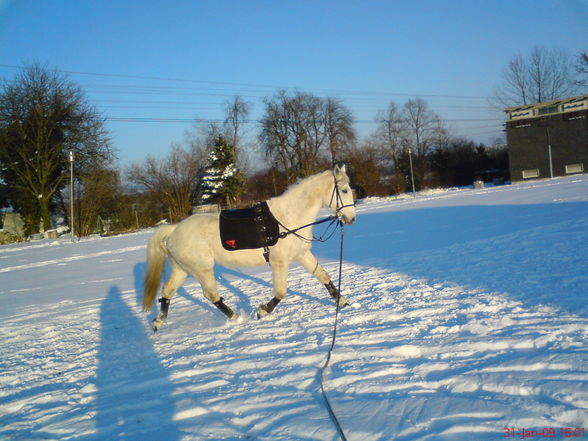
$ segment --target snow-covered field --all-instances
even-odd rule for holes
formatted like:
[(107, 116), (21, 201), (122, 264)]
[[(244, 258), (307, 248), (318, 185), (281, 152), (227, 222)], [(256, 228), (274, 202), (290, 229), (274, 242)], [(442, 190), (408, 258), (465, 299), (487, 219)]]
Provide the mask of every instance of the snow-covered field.
[[(355, 306), (341, 311), (336, 346), (324, 380), (327, 392), (349, 440), (486, 440), (555, 438), (588, 438), (588, 176), (584, 175), (519, 185), (422, 194), (415, 199), (368, 199), (358, 206), (358, 223), (345, 228), (345, 250), (342, 287)], [(85, 239), (75, 245), (61, 239), (0, 247), (0, 440), (125, 440), (158, 441), (242, 439), (261, 440), (334, 440), (338, 438), (319, 393), (318, 375), (330, 344), (335, 310), (325, 289), (299, 267), (291, 268), (289, 296), (267, 320), (254, 320), (253, 309), (272, 297), (269, 268), (231, 270), (220, 267), (217, 274), (223, 297), (247, 318), (241, 323), (227, 324), (222, 314), (204, 300), (197, 282), (191, 277), (172, 302), (168, 324), (155, 335), (139, 306), (145, 265), (145, 245), (151, 231), (118, 237)], [(333, 277), (337, 273), (338, 236), (314, 249)]]

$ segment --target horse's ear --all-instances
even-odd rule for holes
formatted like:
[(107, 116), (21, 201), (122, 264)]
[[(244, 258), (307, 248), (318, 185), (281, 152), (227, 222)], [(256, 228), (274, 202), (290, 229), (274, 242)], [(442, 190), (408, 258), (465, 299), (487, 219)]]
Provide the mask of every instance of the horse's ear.
[(342, 166), (336, 165), (335, 166), (334, 171), (335, 175), (345, 174), (346, 172), (346, 168), (345, 164), (340, 165)]

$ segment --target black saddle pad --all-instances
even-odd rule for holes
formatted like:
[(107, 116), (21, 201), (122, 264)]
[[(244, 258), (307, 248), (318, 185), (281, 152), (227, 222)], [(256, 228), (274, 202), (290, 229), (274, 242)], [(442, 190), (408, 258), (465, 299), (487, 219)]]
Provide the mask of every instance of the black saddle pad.
[(275, 245), (279, 238), (279, 225), (277, 221), (271, 213), (266, 202), (262, 202), (250, 208), (226, 210), (221, 211), (219, 218), (220, 233), (220, 237), (222, 244), (225, 249), (230, 251), (246, 249), (253, 249), (262, 248)]

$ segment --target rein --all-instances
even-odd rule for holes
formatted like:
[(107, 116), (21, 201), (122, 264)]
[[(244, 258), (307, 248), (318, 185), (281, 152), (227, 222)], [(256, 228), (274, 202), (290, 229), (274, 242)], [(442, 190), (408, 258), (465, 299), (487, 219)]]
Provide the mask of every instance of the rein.
[(327, 231), (335, 222), (340, 223), (341, 222), (336, 215), (332, 215), (322, 219), (302, 226), (294, 229), (290, 229), (284, 225), (278, 220), (276, 219), (279, 225), (287, 231), (279, 233), (279, 238), (283, 239), (292, 234), (304, 241), (309, 242), (324, 242), (328, 240), (333, 235), (335, 230), (333, 230), (327, 238), (321, 237), (313, 237), (312, 239), (308, 239), (305, 237), (297, 233), (300, 230), (312, 226), (321, 224), (327, 222), (331, 222), (327, 227)]
[[(324, 364), (320, 369), (319, 381), (320, 389), (330, 417), (342, 441), (347, 441), (346, 437), (340, 422), (332, 407), (325, 390), (323, 382), (325, 371), (329, 365), (331, 360), (332, 352), (334, 348), (336, 340), (338, 317), (340, 308), (338, 300), (337, 302), (331, 344)], [(341, 293), (342, 270), (343, 254), (344, 231), (344, 227), (342, 223), (340, 223), (340, 243), (339, 258), (338, 281), (338, 292)]]

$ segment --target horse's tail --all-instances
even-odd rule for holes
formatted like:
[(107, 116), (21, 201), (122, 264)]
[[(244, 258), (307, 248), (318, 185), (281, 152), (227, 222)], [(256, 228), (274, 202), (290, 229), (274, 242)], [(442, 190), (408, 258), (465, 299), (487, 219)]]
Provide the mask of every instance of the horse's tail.
[(174, 231), (176, 225), (164, 225), (158, 227), (150, 239), (147, 246), (147, 269), (144, 281), (143, 304), (143, 310), (147, 312), (151, 310), (157, 293), (160, 281), (162, 277), (165, 266), (165, 260), (167, 253), (165, 242), (166, 238)]

